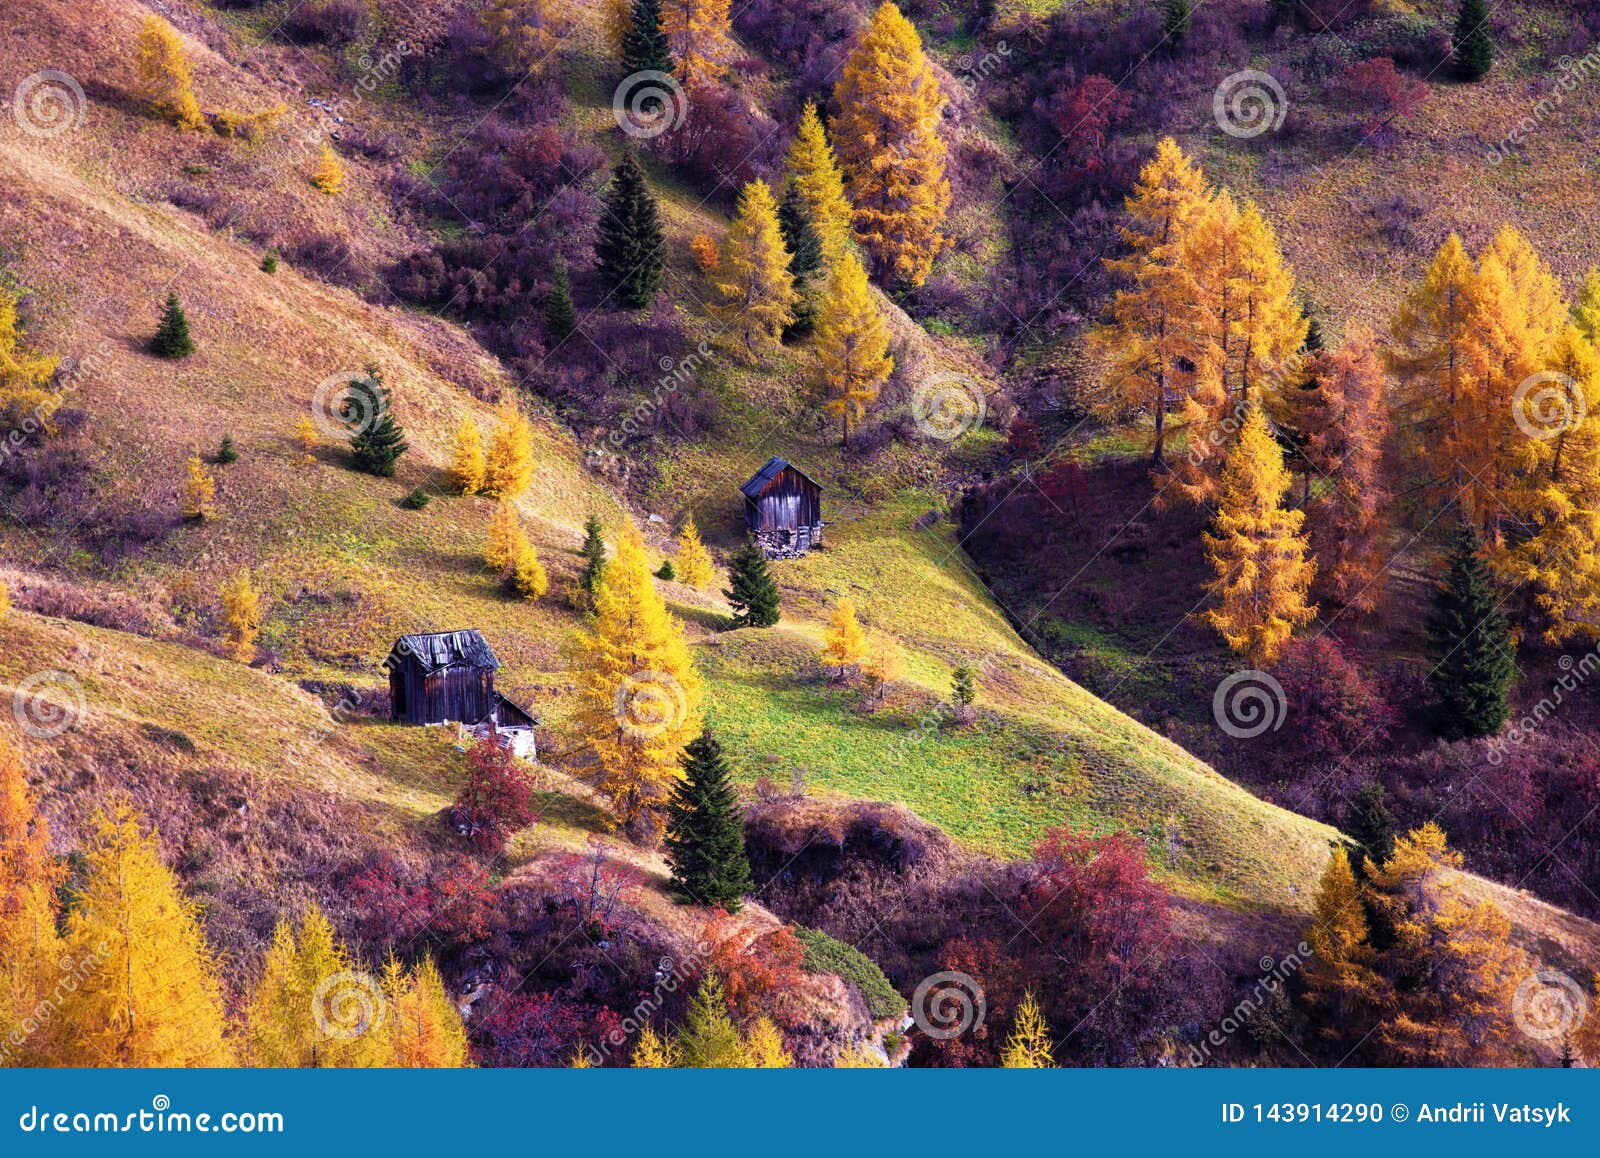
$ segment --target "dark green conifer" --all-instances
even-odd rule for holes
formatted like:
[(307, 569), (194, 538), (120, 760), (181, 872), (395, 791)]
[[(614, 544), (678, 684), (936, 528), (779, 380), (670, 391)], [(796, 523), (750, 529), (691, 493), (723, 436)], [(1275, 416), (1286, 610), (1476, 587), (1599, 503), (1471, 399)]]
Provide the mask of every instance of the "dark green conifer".
[(551, 337), (556, 343), (564, 342), (576, 328), (576, 316), (570, 293), (569, 277), (565, 262), (558, 262), (553, 277), (553, 282), (544, 304), (544, 318)]
[(596, 515), (591, 514), (585, 524), (585, 539), (582, 549), (585, 562), (579, 581), (581, 589), (589, 596), (593, 596), (603, 575), (606, 563), (606, 550), (602, 526)]
[(661, 282), (664, 238), (660, 224), (658, 207), (633, 154), (628, 151), (613, 174), (600, 217), (595, 251), (599, 276), (604, 287), (625, 307), (639, 309), (649, 304)]
[(623, 34), (621, 45), (621, 61), (624, 79), (640, 72), (657, 72), (669, 75), (675, 70), (669, 40), (664, 29), (659, 0), (633, 0), (630, 11), (629, 25)]
[(723, 592), (735, 612), (731, 622), (732, 627), (771, 627), (779, 622), (780, 593), (769, 573), (765, 554), (757, 544), (748, 540), (730, 559), (730, 587)]
[(1451, 740), (1492, 735), (1499, 730), (1509, 714), (1508, 695), (1517, 673), (1507, 623), (1498, 608), (1486, 566), (1479, 554), (1479, 541), (1471, 526), (1464, 523), (1453, 539), (1447, 574), (1435, 597), (1427, 628), (1437, 662), (1427, 679), (1437, 702), (1437, 720), (1440, 734)]
[(181, 359), (192, 353), (195, 347), (189, 331), (187, 319), (175, 292), (169, 292), (162, 313), (160, 324), (150, 346), (151, 352), (159, 357), (170, 359)]
[(1452, 67), (1458, 78), (1469, 81), (1480, 80), (1488, 74), (1493, 62), (1494, 48), (1490, 23), (1490, 13), (1486, 0), (1462, 0), (1452, 38)]
[(393, 416), (389, 392), (382, 386), (382, 373), (374, 366), (368, 365), (363, 376), (354, 378), (347, 388), (341, 411), (351, 430), (350, 442), (354, 464), (360, 471), (381, 477), (393, 477), (399, 458), (409, 449), (403, 430)]
[(675, 786), (667, 807), (665, 854), (671, 869), (672, 894), (681, 903), (717, 906), (736, 913), (752, 886), (740, 812), (722, 747), (708, 728), (685, 748), (681, 761), (685, 776)]

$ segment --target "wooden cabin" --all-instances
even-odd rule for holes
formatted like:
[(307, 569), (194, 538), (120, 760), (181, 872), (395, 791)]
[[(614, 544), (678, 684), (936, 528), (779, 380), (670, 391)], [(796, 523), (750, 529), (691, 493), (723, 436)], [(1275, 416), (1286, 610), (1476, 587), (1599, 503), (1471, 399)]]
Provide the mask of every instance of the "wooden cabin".
[(800, 556), (821, 543), (823, 524), (821, 517), (821, 485), (782, 457), (772, 457), (740, 488), (744, 498), (747, 529), (769, 558), (792, 558)]
[(471, 629), (445, 632), (408, 634), (397, 640), (383, 664), (390, 675), (391, 719), (415, 725), (457, 724), (473, 736), (495, 734), (518, 755), (535, 758), (534, 731), (538, 719), (497, 693), (493, 682), (500, 663), (479, 631)]

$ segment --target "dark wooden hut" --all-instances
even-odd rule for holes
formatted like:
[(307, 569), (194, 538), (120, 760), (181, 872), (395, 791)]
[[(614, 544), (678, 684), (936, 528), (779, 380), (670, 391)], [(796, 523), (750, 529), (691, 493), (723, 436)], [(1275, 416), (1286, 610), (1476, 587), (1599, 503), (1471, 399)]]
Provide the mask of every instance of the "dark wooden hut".
[(500, 663), (479, 631), (469, 630), (404, 635), (396, 642), (385, 663), (390, 678), (392, 718), (414, 724), (454, 722), (474, 724), (488, 716), (497, 702), (493, 676)]
[(782, 457), (772, 457), (740, 488), (744, 498), (747, 529), (770, 558), (791, 558), (801, 555), (821, 542), (823, 526), (821, 515), (821, 485)]

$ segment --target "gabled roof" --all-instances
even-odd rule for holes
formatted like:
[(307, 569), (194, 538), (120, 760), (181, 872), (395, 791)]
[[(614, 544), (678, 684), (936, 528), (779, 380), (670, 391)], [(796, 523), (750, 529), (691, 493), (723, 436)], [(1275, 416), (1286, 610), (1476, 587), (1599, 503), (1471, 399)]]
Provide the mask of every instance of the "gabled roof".
[(469, 666), (475, 668), (497, 669), (501, 665), (477, 628), (444, 632), (407, 634), (397, 640), (388, 658), (390, 662), (415, 654), (426, 671), (433, 671), (452, 666)]
[(495, 698), (495, 704), (488, 715), (478, 722), (477, 726), (492, 722), (499, 730), (536, 727), (539, 723), (538, 718), (527, 711), (513, 701), (497, 694)]
[(816, 480), (784, 458), (773, 456), (739, 489), (748, 498), (755, 499), (761, 494), (776, 476), (786, 469), (792, 469), (820, 490), (822, 489)]

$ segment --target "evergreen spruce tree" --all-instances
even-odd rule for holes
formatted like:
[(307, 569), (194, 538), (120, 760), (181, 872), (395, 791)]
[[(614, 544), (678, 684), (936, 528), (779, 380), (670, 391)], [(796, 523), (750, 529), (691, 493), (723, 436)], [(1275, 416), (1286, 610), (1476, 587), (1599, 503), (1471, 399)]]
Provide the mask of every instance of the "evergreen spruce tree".
[(393, 417), (389, 393), (382, 385), (381, 371), (369, 364), (364, 375), (353, 379), (348, 387), (343, 404), (343, 414), (352, 427), (350, 442), (354, 464), (360, 471), (381, 477), (393, 477), (398, 459), (409, 449), (403, 430)]
[(1499, 612), (1475, 531), (1465, 522), (1454, 538), (1447, 575), (1435, 598), (1427, 626), (1439, 662), (1427, 679), (1437, 699), (1438, 729), (1449, 740), (1493, 735), (1505, 721), (1509, 712), (1507, 696), (1517, 674), (1507, 623)]
[(239, 456), (235, 443), (230, 434), (224, 434), (215, 457), (216, 465), (227, 465), (236, 462)]
[(570, 293), (569, 275), (564, 262), (557, 264), (553, 279), (553, 283), (544, 303), (544, 318), (551, 337), (558, 343), (566, 340), (576, 328), (576, 317)]
[(652, 71), (670, 75), (674, 70), (669, 41), (663, 26), (660, 0), (632, 0), (628, 25), (623, 34), (621, 44), (621, 61), (624, 78), (640, 72)]
[(779, 622), (780, 594), (768, 571), (765, 554), (757, 544), (748, 541), (730, 559), (730, 588), (723, 593), (735, 610), (731, 627), (771, 627)]
[(783, 329), (783, 340), (789, 341), (809, 335), (814, 328), (816, 319), (815, 282), (824, 265), (822, 239), (813, 222), (810, 207), (797, 182), (792, 177), (788, 183), (778, 209), (778, 222), (785, 246), (791, 255), (789, 269), (794, 278), (797, 297), (790, 309), (795, 320)]
[(1490, 26), (1490, 13), (1486, 0), (1462, 0), (1452, 38), (1452, 65), (1457, 76), (1468, 81), (1480, 80), (1488, 74), (1493, 62), (1494, 49)]
[(1165, 0), (1163, 8), (1163, 32), (1170, 42), (1169, 49), (1174, 51), (1186, 36), (1190, 29), (1192, 13), (1192, 0)]
[(672, 870), (672, 893), (680, 903), (717, 906), (736, 913), (752, 886), (744, 842), (743, 823), (721, 745), (708, 728), (685, 748), (681, 761), (685, 776), (675, 787), (667, 807), (666, 858)]
[(150, 346), (151, 352), (159, 357), (170, 359), (180, 359), (192, 353), (195, 347), (189, 332), (186, 316), (175, 292), (169, 292), (162, 313), (160, 324)]
[(591, 514), (585, 524), (585, 539), (582, 549), (585, 562), (580, 578), (580, 586), (585, 593), (592, 597), (595, 593), (606, 566), (606, 550), (602, 526), (597, 516)]
[(595, 249), (598, 271), (603, 285), (627, 308), (642, 308), (648, 305), (660, 285), (662, 274), (662, 250), (664, 242), (657, 205), (633, 154), (625, 153), (612, 178), (599, 224)]
[(1345, 826), (1354, 844), (1350, 854), (1350, 864), (1358, 879), (1364, 877), (1365, 865), (1363, 858), (1375, 865), (1383, 864), (1392, 853), (1395, 839), (1395, 818), (1387, 806), (1383, 786), (1375, 781), (1368, 781), (1357, 790)]

